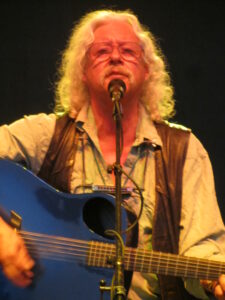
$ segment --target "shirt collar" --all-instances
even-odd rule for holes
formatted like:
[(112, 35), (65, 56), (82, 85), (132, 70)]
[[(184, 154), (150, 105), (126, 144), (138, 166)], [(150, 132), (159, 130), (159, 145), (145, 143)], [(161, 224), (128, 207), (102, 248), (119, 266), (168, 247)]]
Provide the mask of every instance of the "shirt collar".
[(91, 106), (89, 103), (86, 103), (81, 109), (78, 114), (76, 120), (76, 125), (80, 130), (84, 130), (95, 145), (100, 152), (100, 147), (97, 133), (97, 129), (94, 117)]
[(139, 120), (137, 125), (136, 134), (136, 138), (134, 144), (134, 146), (137, 146), (142, 143), (148, 142), (154, 145), (161, 146), (162, 146), (162, 142), (160, 137), (157, 132), (156, 128), (153, 121), (151, 120), (149, 112), (146, 109), (143, 105), (144, 104), (140, 104), (139, 107)]
[[(136, 131), (136, 138), (134, 142), (133, 146), (137, 146), (143, 143), (149, 142), (150, 143), (157, 146), (162, 146), (162, 142), (160, 137), (157, 132), (156, 128), (153, 121), (151, 120), (150, 115), (146, 109), (143, 105), (144, 104), (140, 104), (139, 107), (139, 118)], [(96, 125), (91, 107), (88, 102), (87, 104), (86, 104), (82, 107), (77, 116), (76, 121), (77, 127), (81, 129), (83, 128), (94, 141), (95, 139), (95, 143), (98, 144), (97, 134), (97, 130)]]
[(78, 127), (82, 127), (84, 123), (86, 123), (88, 120), (88, 110), (90, 105), (88, 104), (90, 103), (85, 103), (87, 104), (84, 104), (78, 113), (76, 119), (76, 125), (77, 123)]

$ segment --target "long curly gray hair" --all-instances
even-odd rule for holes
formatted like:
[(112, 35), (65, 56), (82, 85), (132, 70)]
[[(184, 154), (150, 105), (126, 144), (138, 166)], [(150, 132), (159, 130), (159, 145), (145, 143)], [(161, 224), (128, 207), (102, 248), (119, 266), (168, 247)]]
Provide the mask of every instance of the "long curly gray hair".
[(138, 21), (138, 18), (129, 10), (122, 11), (108, 10), (98, 10), (86, 14), (74, 27), (67, 46), (63, 53), (61, 66), (58, 71), (58, 80), (56, 83), (56, 98), (55, 113), (58, 115), (69, 113), (71, 117), (75, 117), (84, 103), (89, 101), (89, 96), (85, 85), (82, 79), (85, 63), (86, 53), (93, 41), (95, 29), (102, 24), (110, 22), (110, 20), (120, 20), (128, 22), (132, 27), (135, 33), (139, 39), (144, 51), (144, 59), (149, 69), (149, 76), (145, 84), (141, 100), (149, 112), (153, 120), (157, 120), (168, 119), (174, 115), (174, 109), (173, 88), (171, 84), (169, 73), (166, 69), (166, 63), (160, 49), (157, 45), (154, 37), (150, 31)]

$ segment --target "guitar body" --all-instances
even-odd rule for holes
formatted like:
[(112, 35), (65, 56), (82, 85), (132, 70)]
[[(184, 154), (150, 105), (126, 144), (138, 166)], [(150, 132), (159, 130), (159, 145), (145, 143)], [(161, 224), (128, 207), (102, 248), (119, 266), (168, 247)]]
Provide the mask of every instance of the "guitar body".
[[(8, 211), (13, 210), (22, 217), (22, 230), (31, 232), (71, 238), (88, 241), (95, 240), (109, 242), (104, 236), (98, 235), (89, 228), (89, 224), (98, 223), (97, 231), (101, 234), (108, 228), (114, 228), (114, 199), (112, 196), (100, 193), (73, 195), (59, 192), (39, 179), (30, 172), (16, 164), (5, 160), (0, 160), (0, 205)], [(0, 273), (0, 300), (38, 300), (43, 299), (54, 300), (75, 300), (100, 299), (99, 281), (105, 278), (107, 286), (111, 284), (113, 273), (113, 269), (108, 269), (89, 267), (72, 261), (60, 261), (48, 259), (44, 259), (40, 256), (36, 264), (38, 271), (33, 285), (25, 289), (15, 287)], [(105, 291), (103, 299), (110, 299), (110, 293)]]

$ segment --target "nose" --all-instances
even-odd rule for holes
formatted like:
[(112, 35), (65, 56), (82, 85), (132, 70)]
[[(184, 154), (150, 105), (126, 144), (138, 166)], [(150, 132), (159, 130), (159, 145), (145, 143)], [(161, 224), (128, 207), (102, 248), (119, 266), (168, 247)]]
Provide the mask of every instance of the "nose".
[(120, 53), (118, 47), (116, 47), (114, 46), (112, 50), (112, 52), (110, 56), (110, 61), (115, 63), (116, 62), (120, 62), (122, 61)]

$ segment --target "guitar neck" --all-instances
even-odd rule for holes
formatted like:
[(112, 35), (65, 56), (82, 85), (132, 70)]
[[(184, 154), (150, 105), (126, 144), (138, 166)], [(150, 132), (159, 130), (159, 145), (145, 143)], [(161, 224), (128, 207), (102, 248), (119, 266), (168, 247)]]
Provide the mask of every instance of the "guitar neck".
[[(126, 247), (124, 255), (124, 266), (125, 270), (136, 271), (146, 273), (154, 273), (162, 275), (179, 276), (179, 277), (203, 279), (208, 279), (213, 280), (218, 279), (219, 275), (225, 273), (225, 262), (216, 261), (200, 258), (196, 258), (179, 255), (165, 253), (140, 249)], [(106, 267), (111, 268), (113, 264), (113, 260), (115, 257), (115, 247), (114, 245), (97, 242), (91, 242), (89, 251), (88, 253), (87, 262), (89, 266)]]
[[(151, 273), (189, 278), (217, 280), (220, 275), (225, 273), (225, 262), (210, 260), (201, 258), (197, 258), (185, 256), (134, 248), (125, 247), (124, 256), (124, 266), (125, 270), (136, 271), (146, 273)], [(46, 258), (52, 258), (57, 260), (78, 261), (91, 267), (109, 268), (113, 268), (116, 254), (115, 245), (98, 241), (86, 241), (74, 239), (35, 233), (21, 232), (21, 233), (25, 240), (28, 247), (35, 241), (39, 254)]]

